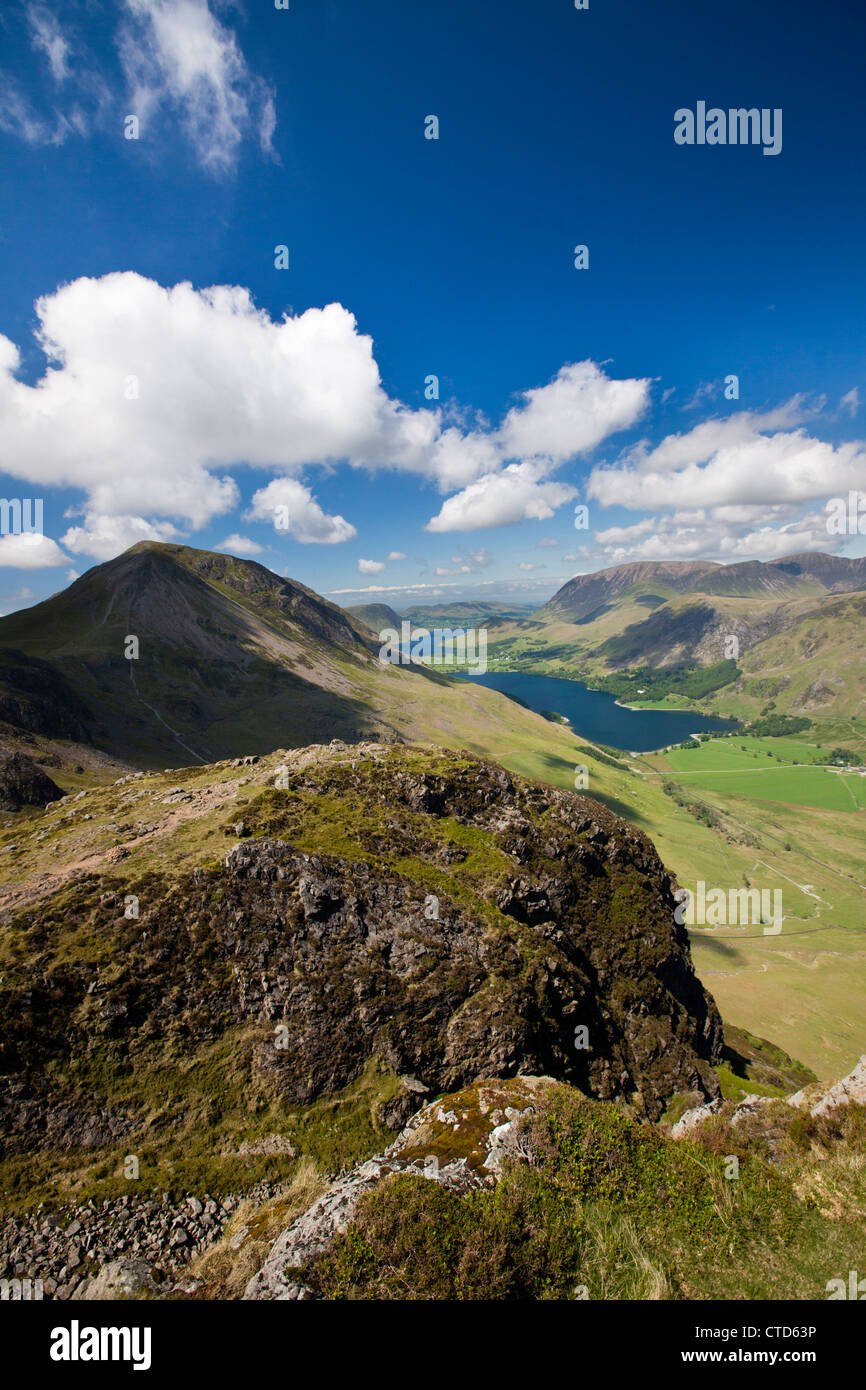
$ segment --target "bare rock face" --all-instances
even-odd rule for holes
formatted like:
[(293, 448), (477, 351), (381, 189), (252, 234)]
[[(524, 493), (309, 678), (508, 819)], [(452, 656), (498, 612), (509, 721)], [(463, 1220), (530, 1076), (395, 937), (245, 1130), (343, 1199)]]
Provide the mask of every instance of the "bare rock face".
[[(571, 871), (513, 875), (491, 896), (503, 919), (493, 930), (477, 913), (440, 898), (438, 919), (424, 917), (425, 898), (415, 884), (357, 863), (297, 854), (284, 841), (252, 841), (230, 853), (218, 880), (221, 917), (208, 915), (211, 926), (250, 974), (263, 949), (271, 986), (261, 1003), (286, 1030), (283, 1049), (264, 1047), (257, 1060), (289, 1101), (301, 1104), (350, 1083), (367, 1057), (375, 1054), (400, 1073), (410, 1073), (435, 1090), (450, 1089), (479, 1075), (552, 1074), (569, 1080), (602, 1099), (641, 1092), (651, 1116), (659, 1113), (667, 1096), (680, 1089), (716, 1092), (708, 1063), (721, 1030), (716, 1013), (691, 972), (686, 949), (674, 939), (673, 913), (637, 895), (634, 918), (606, 937), (580, 902)], [(596, 901), (587, 905), (601, 910), (611, 888), (594, 851)], [(220, 929), (226, 920), (243, 924), (243, 931)], [(193, 912), (207, 911), (207, 901), (194, 900)], [(273, 924), (265, 946), (260, 934), (266, 923)]]
[(716, 1099), (698, 1107), (689, 1108), (674, 1125), (671, 1130), (671, 1135), (675, 1140), (688, 1135), (706, 1119), (719, 1112), (722, 1107), (722, 1099), (718, 1096)]
[(109, 1301), (121, 1298), (141, 1298), (155, 1295), (159, 1287), (153, 1282), (151, 1266), (147, 1260), (139, 1259), (113, 1260), (102, 1266), (97, 1276), (83, 1282), (70, 1296), (73, 1300)]
[(13, 753), (0, 760), (0, 811), (16, 811), (25, 806), (43, 806), (62, 797), (65, 793), (37, 765), (27, 754)]

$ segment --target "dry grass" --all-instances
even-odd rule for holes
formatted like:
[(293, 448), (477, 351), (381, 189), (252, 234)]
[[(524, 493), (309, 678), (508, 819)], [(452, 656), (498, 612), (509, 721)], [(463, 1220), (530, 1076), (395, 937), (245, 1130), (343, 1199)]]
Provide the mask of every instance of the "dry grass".
[[(260, 1205), (247, 1201), (242, 1202), (227, 1225), (221, 1239), (190, 1264), (188, 1273), (194, 1278), (205, 1282), (201, 1294), (209, 1299), (240, 1299), (251, 1277), (260, 1269), (277, 1237), (321, 1196), (328, 1186), (328, 1179), (311, 1158), (303, 1157), (291, 1181), (279, 1195)], [(246, 1232), (236, 1249), (231, 1244)]]

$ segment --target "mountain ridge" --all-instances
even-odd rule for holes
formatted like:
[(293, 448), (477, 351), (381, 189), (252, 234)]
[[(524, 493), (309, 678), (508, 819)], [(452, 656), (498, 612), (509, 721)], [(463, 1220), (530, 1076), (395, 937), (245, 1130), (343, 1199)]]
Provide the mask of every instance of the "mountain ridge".
[(803, 552), (778, 560), (765, 562), (754, 560), (735, 562), (729, 565), (698, 561), (643, 561), (609, 567), (570, 579), (536, 612), (537, 617), (555, 617), (582, 622), (599, 603), (647, 584), (656, 584), (680, 594), (728, 594), (741, 597), (762, 596), (768, 593), (793, 597), (808, 584), (829, 593), (846, 592), (866, 587), (866, 557), (855, 559), (826, 555), (819, 552)]

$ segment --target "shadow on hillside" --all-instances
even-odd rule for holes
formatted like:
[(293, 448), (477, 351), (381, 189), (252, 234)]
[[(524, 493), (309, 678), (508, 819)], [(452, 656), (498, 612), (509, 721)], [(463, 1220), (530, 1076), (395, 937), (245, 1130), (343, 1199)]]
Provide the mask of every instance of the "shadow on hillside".
[(736, 944), (725, 941), (710, 934), (699, 931), (690, 931), (689, 935), (692, 946), (700, 944), (724, 959), (730, 964), (739, 964), (743, 963), (740, 953), (736, 948)]
[(278, 665), (262, 662), (253, 668), (213, 661), (204, 666), (188, 659), (183, 682), (174, 671), (141, 671), (132, 690), (128, 680), (112, 687), (102, 681), (102, 718), (93, 738), (95, 745), (146, 770), (189, 764), (192, 756), (205, 763), (247, 755), (265, 755), (279, 748), (293, 748), (340, 739), (348, 743), (393, 736), (388, 720), (362, 701), (327, 690)]
[[(573, 785), (576, 763), (571, 762), (559, 755), (546, 752), (538, 753), (538, 759), (549, 773), (549, 780), (555, 785), (561, 787), (565, 780), (567, 789), (576, 790)], [(606, 793), (593, 789), (591, 776), (590, 785), (578, 794), (586, 795), (602, 803), (614, 813), (633, 824), (647, 824), (646, 817), (637, 809)], [(553, 774), (560, 774), (557, 779)]]

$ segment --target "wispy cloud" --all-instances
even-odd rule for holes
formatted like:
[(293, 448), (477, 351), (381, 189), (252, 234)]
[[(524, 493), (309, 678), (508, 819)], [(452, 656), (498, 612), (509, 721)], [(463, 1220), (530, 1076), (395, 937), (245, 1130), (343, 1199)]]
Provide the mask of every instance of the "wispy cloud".
[(263, 152), (273, 155), (272, 138), (277, 124), (273, 89), (262, 79), (251, 72), (234, 32), (213, 15), (207, 0), (126, 0), (127, 17), (119, 32), (118, 49), (127, 81), (132, 111), (139, 116), (145, 132), (162, 109), (179, 118), (203, 168), (216, 176), (231, 172), (236, 165), (241, 144), (251, 134), (256, 136)]
[(0, 129), (33, 145), (61, 145), (72, 135), (87, 136), (100, 129), (119, 138), (126, 115), (134, 115), (154, 157), (177, 145), (174, 135), (180, 127), (207, 174), (221, 178), (235, 170), (244, 141), (254, 142), (268, 159), (277, 160), (274, 145), (277, 118), (274, 88), (250, 69), (234, 30), (215, 15), (208, 0), (120, 0), (121, 17), (112, 39), (114, 58), (94, 55), (79, 34), (46, 5), (36, 0), (18, 8), (17, 15), (26, 26), (31, 47), (45, 58), (53, 87), (63, 89), (63, 109), (54, 106), (55, 92), (29, 93), (18, 77), (0, 73)]
[(27, 18), (30, 26), (32, 46), (43, 53), (47, 60), (52, 75), (56, 82), (63, 83), (70, 75), (69, 61), (70, 45), (63, 33), (58, 18), (54, 13), (40, 5), (33, 4), (27, 7)]

